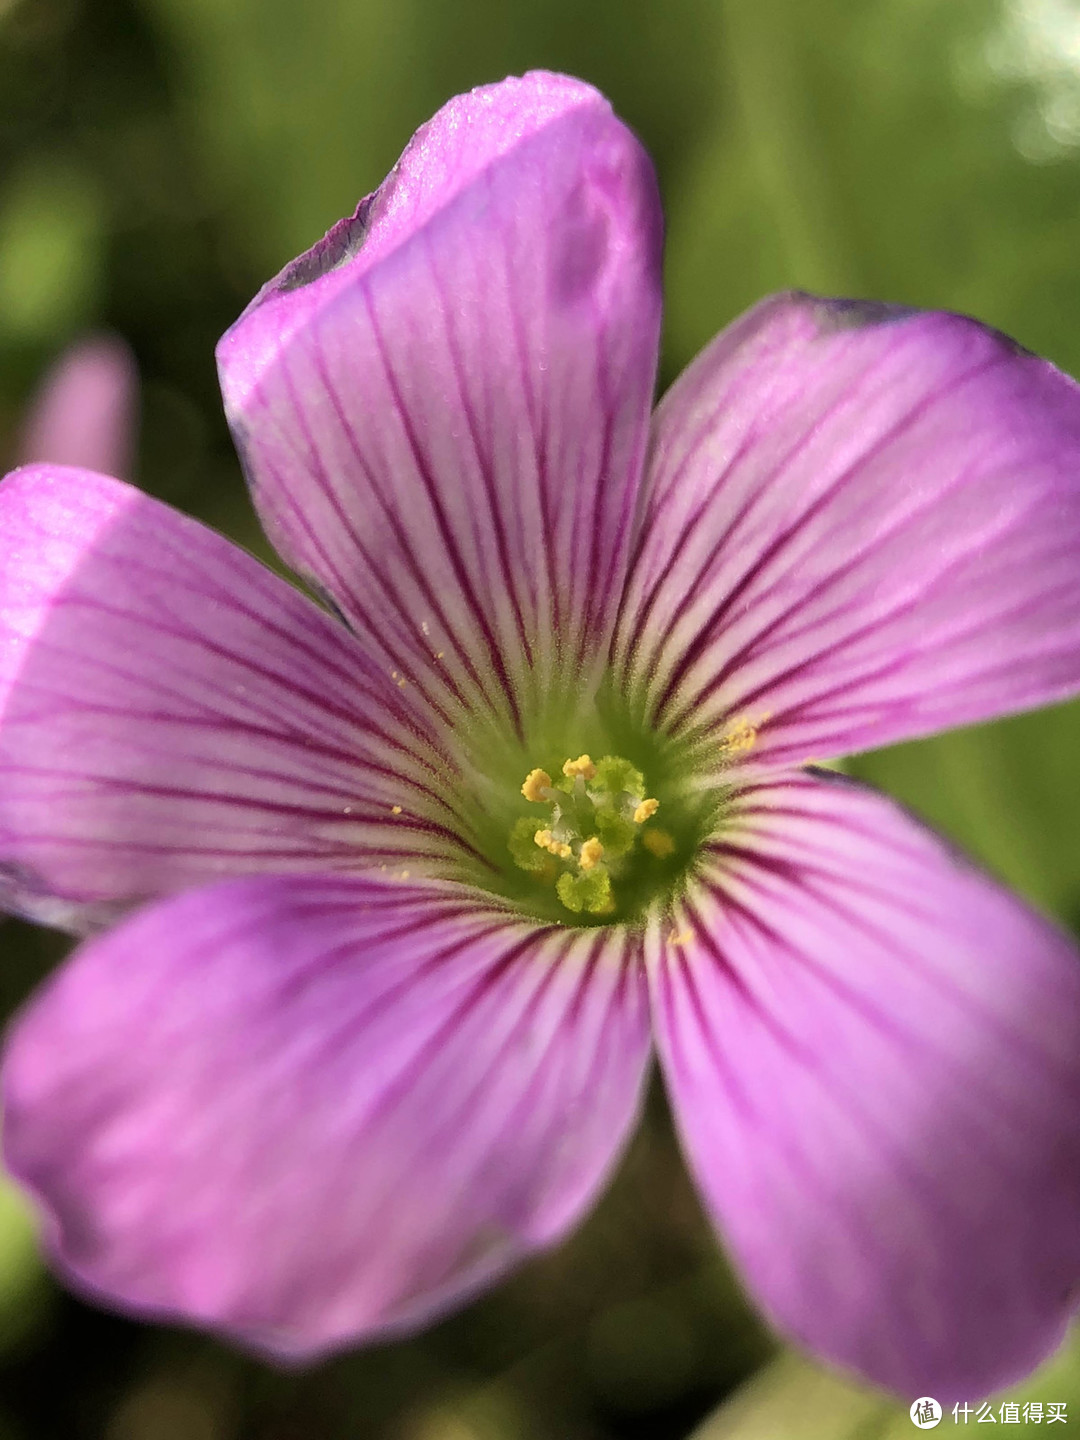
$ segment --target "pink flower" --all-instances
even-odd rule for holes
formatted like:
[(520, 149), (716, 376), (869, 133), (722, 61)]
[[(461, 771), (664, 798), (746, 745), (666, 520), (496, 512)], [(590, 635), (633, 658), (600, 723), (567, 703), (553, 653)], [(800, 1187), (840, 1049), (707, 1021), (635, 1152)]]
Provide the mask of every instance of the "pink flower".
[(781, 1334), (898, 1392), (970, 1399), (1022, 1373), (1060, 1340), (1080, 1277), (1080, 962), (1069, 940), (882, 797), (809, 763), (1060, 699), (1080, 690), (1080, 393), (1071, 380), (970, 319), (792, 295), (768, 299), (709, 346), (649, 417), (660, 314), (660, 215), (651, 167), (639, 144), (589, 86), (541, 73), (456, 98), (420, 132), (382, 189), (264, 290), (219, 346), (224, 397), (262, 519), (280, 554), (333, 602), (335, 619), (219, 536), (111, 478), (47, 464), (17, 470), (0, 488), (5, 557), (0, 578), (0, 861), (9, 908), (86, 933), (108, 922), (25, 1010), (9, 1037), (4, 1085), (7, 1164), (41, 1203), (56, 1264), (81, 1289), (142, 1315), (189, 1318), (272, 1354), (303, 1356), (425, 1323), (573, 1225), (607, 1178), (634, 1120), (654, 1041), (692, 1171), (746, 1284)]

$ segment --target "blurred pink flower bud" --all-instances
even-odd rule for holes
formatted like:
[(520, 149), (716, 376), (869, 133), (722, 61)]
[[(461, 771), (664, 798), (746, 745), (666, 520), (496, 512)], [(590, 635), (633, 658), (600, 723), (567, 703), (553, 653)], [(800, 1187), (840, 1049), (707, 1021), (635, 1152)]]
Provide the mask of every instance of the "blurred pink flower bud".
[(132, 472), (137, 404), (137, 370), (129, 347), (115, 336), (97, 335), (72, 345), (47, 372), (36, 393), (20, 435), (17, 451), (18, 463), (45, 462), (68, 464), (125, 478)]

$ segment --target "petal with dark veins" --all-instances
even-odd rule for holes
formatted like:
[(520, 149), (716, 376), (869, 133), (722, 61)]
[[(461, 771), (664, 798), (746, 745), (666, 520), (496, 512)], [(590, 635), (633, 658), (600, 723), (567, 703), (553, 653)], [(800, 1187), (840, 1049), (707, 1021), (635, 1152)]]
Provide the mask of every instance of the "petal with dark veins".
[(655, 724), (713, 745), (736, 718), (759, 727), (753, 759), (773, 768), (834, 757), (1064, 699), (1080, 690), (1080, 386), (995, 331), (962, 316), (783, 294), (762, 303), (716, 339), (673, 386), (657, 409), (644, 513), (616, 646), (617, 666)]
[(218, 878), (254, 872), (351, 870), (380, 863), (435, 864), (468, 845), (454, 808), (455, 761), (431, 732), (429, 706), (372, 664), (346, 628), (226, 539), (119, 481), (83, 471), (41, 466), (16, 471), (0, 485), (4, 562), (0, 570), (0, 903), (22, 915), (78, 931), (93, 928), (138, 902)]
[(908, 1397), (929, 1394), (944, 1402), (981, 1396), (1022, 1376), (1056, 1347), (1075, 1308), (1080, 1267), (1080, 957), (1063, 934), (948, 850), (889, 802), (847, 780), (804, 777), (751, 788), (735, 801), (724, 831), (706, 850), (704, 872), (664, 931), (654, 927), (648, 946), (658, 1047), (690, 1165), (748, 1287), (780, 1332), (811, 1352)]
[(445, 703), (483, 712), (520, 729), (526, 711), (552, 684), (602, 662), (621, 589), (648, 428), (660, 315), (660, 208), (651, 164), (639, 143), (593, 88), (559, 76), (532, 74), (456, 98), (420, 131), (383, 187), (264, 292), (224, 337), (217, 351), (226, 407), (268, 535), (286, 560), (332, 597), (371, 650), (388, 666), (438, 689)]
[(624, 934), (537, 927), (485, 904), (460, 888), (310, 876), (236, 881), (162, 902), (85, 946), (16, 1020), (3, 1071), (5, 1162), (44, 1207), (49, 1243), (64, 1274), (89, 1293), (137, 1313), (205, 1324), (270, 1354), (300, 1358), (429, 1321), (527, 1255), (556, 1241), (581, 1216), (610, 1172), (636, 1114), (649, 1051), (648, 1002), (636, 941)]

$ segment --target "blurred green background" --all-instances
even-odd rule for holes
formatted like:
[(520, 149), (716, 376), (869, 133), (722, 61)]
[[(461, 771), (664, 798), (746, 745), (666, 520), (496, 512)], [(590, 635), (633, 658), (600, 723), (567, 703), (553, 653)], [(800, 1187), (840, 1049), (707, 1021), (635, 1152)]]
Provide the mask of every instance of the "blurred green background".
[[(1080, 375), (1080, 4), (1062, 0), (591, 0), (80, 0), (0, 0), (0, 461), (13, 452), (19, 417), (42, 371), (66, 343), (95, 327), (116, 330), (134, 346), (144, 381), (138, 481), (263, 553), (220, 413), (212, 355), (214, 341), (263, 281), (377, 184), (414, 128), (454, 92), (536, 66), (565, 69), (596, 82), (643, 137), (659, 167), (668, 220), (668, 304), (662, 380), (665, 384), (718, 328), (765, 292), (788, 285), (970, 311)], [(546, 1440), (688, 1436), (710, 1411), (710, 1440), (861, 1440), (914, 1433), (903, 1409), (778, 1352), (732, 1284), (681, 1168), (660, 1093), (610, 1195), (573, 1241), (419, 1339), (341, 1357), (305, 1373), (277, 1372), (195, 1335), (137, 1325), (86, 1307), (56, 1288), (35, 1257), (32, 1226), (17, 1196), (0, 1188), (0, 1440)], [(1080, 709), (1073, 706), (863, 758), (851, 767), (897, 794), (1066, 924), (1080, 925)], [(64, 951), (61, 939), (8, 922), (0, 928), (0, 1006), (7, 1014)], [(1080, 1426), (1080, 1345), (1071, 1345), (1017, 1395), (1069, 1404), (1069, 1422)]]

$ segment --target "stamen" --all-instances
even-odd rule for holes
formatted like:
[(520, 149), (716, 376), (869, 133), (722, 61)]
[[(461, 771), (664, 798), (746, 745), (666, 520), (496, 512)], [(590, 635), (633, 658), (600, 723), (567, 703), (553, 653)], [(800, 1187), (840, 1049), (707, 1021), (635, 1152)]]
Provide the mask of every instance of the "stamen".
[(569, 858), (572, 852), (571, 846), (567, 843), (556, 840), (549, 829), (537, 830), (534, 836), (534, 843), (541, 848), (558, 857), (564, 859)]
[(522, 785), (521, 792), (525, 799), (534, 803), (541, 803), (543, 799), (542, 792), (545, 788), (550, 788), (552, 783), (550, 775), (542, 769), (536, 768), (529, 773)]
[(570, 912), (614, 916), (619, 910), (616, 887), (626, 883), (626, 898), (632, 901), (643, 879), (649, 884), (632, 855), (638, 841), (654, 858), (666, 859), (679, 848), (670, 832), (645, 825), (660, 809), (659, 799), (645, 796), (645, 777), (630, 761), (615, 755), (604, 755), (595, 764), (588, 753), (565, 761), (555, 784), (543, 768), (531, 769), (520, 788), (525, 801), (549, 805), (550, 813), (542, 823), (524, 816), (513, 824), (507, 845), (517, 867), (532, 874), (539, 885), (553, 885), (560, 903)]
[(596, 773), (596, 768), (588, 754), (583, 754), (575, 760), (568, 759), (563, 765), (562, 771), (565, 776), (570, 777), (582, 776), (586, 780), (592, 779)]

